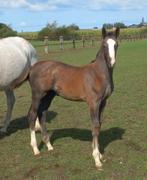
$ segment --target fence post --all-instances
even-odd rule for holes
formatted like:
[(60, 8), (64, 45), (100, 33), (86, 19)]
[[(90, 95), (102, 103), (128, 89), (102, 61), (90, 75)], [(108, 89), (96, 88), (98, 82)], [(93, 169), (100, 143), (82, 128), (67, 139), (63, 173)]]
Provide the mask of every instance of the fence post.
[(85, 38), (86, 37), (82, 36), (82, 40), (83, 48), (85, 47)]
[(94, 45), (94, 38), (92, 36), (91, 42), (93, 48)]
[(75, 49), (76, 48), (75, 39), (73, 37), (73, 48)]
[(47, 55), (49, 51), (49, 43), (48, 36), (45, 36), (44, 39), (44, 50)]
[(60, 50), (63, 50), (64, 48), (63, 43), (64, 41), (63, 36), (61, 36), (59, 37), (60, 45)]

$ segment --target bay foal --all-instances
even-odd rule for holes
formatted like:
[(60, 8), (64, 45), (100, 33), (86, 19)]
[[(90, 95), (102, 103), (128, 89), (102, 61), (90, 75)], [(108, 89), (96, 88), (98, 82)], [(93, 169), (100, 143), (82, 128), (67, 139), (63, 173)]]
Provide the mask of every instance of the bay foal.
[(31, 145), (33, 149), (35, 155), (40, 153), (38, 149), (37, 144), (35, 133), (35, 125), (36, 117), (38, 116), (41, 126), (41, 130), (44, 142), (47, 146), (48, 150), (54, 150), (50, 142), (48, 134), (45, 125), (47, 109), (48, 109), (54, 97), (57, 95), (69, 100), (74, 101), (85, 101), (89, 105), (90, 113), (92, 121), (92, 134), (93, 138), (92, 143), (93, 152), (92, 154), (94, 158), (96, 167), (100, 168), (102, 165), (101, 160), (102, 156), (99, 151), (98, 138), (100, 131), (102, 120), (102, 113), (106, 104), (106, 99), (111, 95), (114, 86), (112, 77), (113, 73), (113, 68), (115, 63), (115, 59), (118, 45), (117, 40), (119, 33), (119, 27), (113, 32), (106, 32), (105, 28), (102, 28), (102, 34), (103, 38), (99, 52), (97, 54), (96, 59), (89, 64), (85, 65), (81, 67), (76, 67), (59, 62), (51, 61), (42, 61), (35, 64), (31, 69), (29, 76), (29, 80), (32, 91), (32, 103), (28, 115), (29, 124), (31, 132)]

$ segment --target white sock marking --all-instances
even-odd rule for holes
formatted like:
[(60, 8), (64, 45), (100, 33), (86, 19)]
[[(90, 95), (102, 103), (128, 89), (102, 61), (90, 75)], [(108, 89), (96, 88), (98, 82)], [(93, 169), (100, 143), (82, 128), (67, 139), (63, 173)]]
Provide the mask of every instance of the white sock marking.
[(31, 143), (30, 143), (33, 149), (34, 155), (38, 155), (40, 152), (37, 146), (37, 144), (35, 132), (34, 130), (30, 130), (31, 132)]
[(40, 130), (41, 132), (41, 128), (40, 123), (38, 117), (37, 118), (35, 124), (35, 131), (39, 131)]
[(48, 151), (54, 150), (53, 149), (53, 147), (50, 143), (49, 141), (46, 145), (48, 149)]

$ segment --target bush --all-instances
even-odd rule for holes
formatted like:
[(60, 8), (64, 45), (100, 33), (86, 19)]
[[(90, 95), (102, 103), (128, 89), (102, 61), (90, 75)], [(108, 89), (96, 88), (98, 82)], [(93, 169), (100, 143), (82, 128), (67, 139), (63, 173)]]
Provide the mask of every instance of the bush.
[(46, 27), (42, 29), (38, 34), (38, 38), (39, 40), (43, 40), (45, 36), (49, 36), (50, 35), (51, 37), (51, 30), (48, 28)]
[(16, 36), (17, 34), (17, 32), (12, 30), (10, 27), (2, 23), (0, 23), (0, 38), (3, 38), (11, 36)]
[(119, 22), (115, 22), (117, 23), (114, 23), (114, 27), (118, 27), (122, 29), (124, 28), (128, 28), (127, 27), (124, 23)]
[(38, 32), (21, 32), (17, 33), (17, 35), (24, 38), (28, 40), (37, 40), (38, 38)]
[(73, 24), (69, 26), (60, 26), (58, 27), (56, 22), (51, 23), (53, 24), (47, 24), (47, 26), (41, 30), (38, 34), (38, 38), (39, 40), (43, 40), (45, 36), (49, 36), (47, 37), (51, 40), (59, 40), (59, 37), (62, 36), (64, 37), (64, 40), (68, 40), (74, 38), (76, 38), (78, 36), (76, 32), (79, 28), (79, 27), (74, 24)]

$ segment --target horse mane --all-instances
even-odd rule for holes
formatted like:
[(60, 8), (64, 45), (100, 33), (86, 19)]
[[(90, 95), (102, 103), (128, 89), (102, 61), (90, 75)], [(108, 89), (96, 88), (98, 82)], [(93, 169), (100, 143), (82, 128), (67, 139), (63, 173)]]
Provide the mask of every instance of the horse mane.
[(95, 62), (100, 53), (101, 49), (102, 48), (100, 48), (96, 55), (96, 58), (94, 60), (90, 61), (90, 64)]

